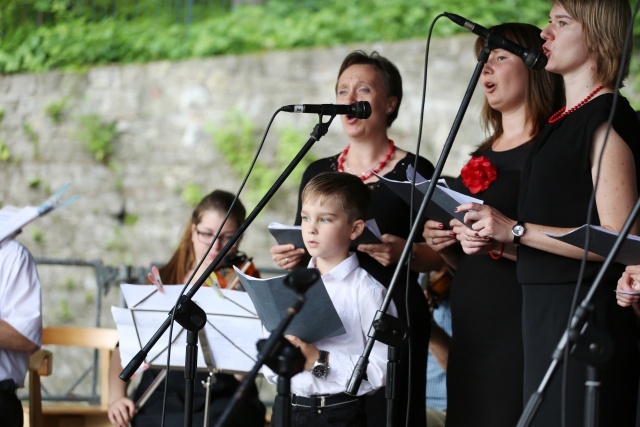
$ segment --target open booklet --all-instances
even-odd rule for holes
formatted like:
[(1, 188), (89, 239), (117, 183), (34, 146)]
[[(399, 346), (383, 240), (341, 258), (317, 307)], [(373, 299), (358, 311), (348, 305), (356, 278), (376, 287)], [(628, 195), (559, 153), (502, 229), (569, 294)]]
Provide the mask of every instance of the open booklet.
[[(598, 255), (605, 257), (609, 254), (619, 234), (615, 232), (599, 226), (586, 224), (578, 228), (567, 233), (559, 235), (543, 232), (543, 234), (561, 241), (583, 249), (585, 248), (585, 241), (588, 230), (589, 234), (589, 251)], [(628, 235), (624, 241), (614, 261), (626, 265), (631, 265), (640, 264), (640, 236)]]
[(63, 201), (61, 199), (62, 194), (72, 185), (68, 183), (39, 206), (27, 206), (20, 208), (12, 206), (6, 206), (0, 209), (0, 243), (6, 239), (18, 233), (25, 226), (39, 217), (45, 215), (58, 207), (67, 205), (73, 202), (79, 196), (75, 196)]
[[(197, 361), (199, 369), (214, 370), (231, 373), (249, 372), (253, 367), (258, 356), (257, 341), (264, 338), (262, 324), (247, 293), (239, 291), (207, 287), (201, 287), (192, 299), (207, 313), (207, 321), (199, 336)], [(120, 345), (121, 359), (124, 367), (142, 349), (164, 321), (173, 307), (183, 287), (178, 285), (163, 287), (163, 292), (159, 292), (155, 286), (122, 284), (121, 289), (128, 308), (124, 308), (112, 306), (112, 314), (118, 330)], [(185, 367), (186, 331), (178, 323), (174, 323), (172, 338), (170, 367)], [(147, 355), (145, 361), (149, 366), (160, 367), (166, 366), (169, 330), (167, 330)]]
[[(483, 204), (483, 201), (449, 189), (445, 182), (442, 178), (436, 186), (429, 204), (426, 210), (426, 218), (438, 221), (448, 226), (451, 219), (455, 218), (464, 223), (464, 218), (465, 212), (455, 212), (454, 208), (465, 203), (472, 202)], [(430, 182), (419, 174), (416, 174), (416, 182), (415, 186), (412, 185), (413, 175), (413, 168), (411, 165), (407, 170), (407, 181), (401, 181), (391, 180), (376, 174), (380, 181), (389, 188), (408, 204), (411, 204), (411, 191), (413, 187), (413, 204), (415, 212), (418, 212), (423, 201)], [(470, 227), (470, 223), (465, 225)]]
[[(293, 335), (308, 343), (313, 343), (326, 338), (342, 335), (347, 332), (333, 304), (321, 279), (320, 277), (305, 293), (306, 300), (301, 310), (293, 319), (284, 333)], [(287, 309), (292, 306), (297, 298), (297, 293), (284, 284), (285, 275), (267, 279), (254, 278), (243, 273), (234, 267), (243, 287), (254, 303), (258, 315), (262, 321), (267, 331), (271, 332), (276, 328), (287, 313)]]
[[(293, 244), (297, 248), (304, 248), (304, 244), (301, 231), (301, 226), (287, 225), (275, 222), (271, 222), (268, 226), (269, 231), (276, 240), (279, 245), (288, 244)], [(382, 243), (382, 239), (380, 231), (375, 220), (376, 219), (370, 219), (365, 222), (365, 226), (360, 236), (352, 242), (351, 247), (355, 248), (360, 244), (373, 244)]]

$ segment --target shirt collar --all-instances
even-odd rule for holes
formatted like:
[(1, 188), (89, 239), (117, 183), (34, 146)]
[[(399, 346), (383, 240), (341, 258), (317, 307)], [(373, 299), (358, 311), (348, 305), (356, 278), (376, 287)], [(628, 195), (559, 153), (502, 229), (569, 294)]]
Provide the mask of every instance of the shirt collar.
[[(330, 271), (326, 273), (321, 277), (324, 282), (331, 281), (329, 280), (339, 281), (343, 280), (353, 271), (359, 267), (359, 262), (357, 256), (355, 252), (350, 252), (349, 257), (344, 260)], [(308, 268), (316, 268), (316, 257), (312, 257), (309, 263)]]

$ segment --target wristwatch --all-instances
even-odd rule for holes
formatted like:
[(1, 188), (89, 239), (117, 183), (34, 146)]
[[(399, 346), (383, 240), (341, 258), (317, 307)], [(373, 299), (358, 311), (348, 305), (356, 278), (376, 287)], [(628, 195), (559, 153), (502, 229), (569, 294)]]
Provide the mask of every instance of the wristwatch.
[(520, 239), (524, 234), (525, 232), (524, 221), (518, 221), (512, 228), (512, 233), (514, 237), (513, 240), (513, 244), (517, 247), (520, 243)]
[(329, 353), (328, 351), (320, 350), (319, 358), (314, 364), (311, 371), (312, 375), (316, 378), (321, 379), (326, 379), (328, 375), (329, 369), (328, 359)]

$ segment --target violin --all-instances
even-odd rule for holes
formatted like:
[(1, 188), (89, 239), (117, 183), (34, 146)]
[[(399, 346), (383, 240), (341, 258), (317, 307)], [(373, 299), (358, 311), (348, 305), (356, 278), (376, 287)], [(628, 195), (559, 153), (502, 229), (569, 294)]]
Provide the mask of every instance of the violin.
[(436, 309), (442, 301), (446, 299), (449, 294), (454, 272), (449, 266), (445, 266), (439, 270), (430, 272), (428, 276), (428, 282), (426, 288), (428, 302), (431, 309)]

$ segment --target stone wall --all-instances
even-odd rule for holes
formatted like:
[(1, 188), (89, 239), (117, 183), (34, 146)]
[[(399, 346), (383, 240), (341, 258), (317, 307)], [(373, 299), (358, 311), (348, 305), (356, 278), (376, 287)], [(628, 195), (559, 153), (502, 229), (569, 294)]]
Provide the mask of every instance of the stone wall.
[[(94, 67), (82, 72), (54, 72), (0, 77), (0, 107), (5, 114), (0, 126), (0, 142), (10, 151), (10, 159), (0, 161), (0, 203), (19, 206), (38, 204), (67, 182), (73, 183), (68, 193), (81, 195), (77, 201), (29, 225), (20, 238), (37, 257), (91, 260), (101, 260), (107, 264), (145, 265), (166, 260), (176, 245), (192, 207), (184, 201), (185, 187), (196, 187), (204, 194), (216, 187), (235, 192), (241, 181), (241, 174), (226, 164), (207, 129), (211, 126), (224, 126), (225, 114), (234, 110), (254, 124), (255, 140), (259, 140), (271, 116), (281, 105), (334, 102), (334, 84), (341, 59), (353, 49), (377, 50), (397, 64), (404, 78), (404, 97), (399, 117), (389, 134), (405, 150), (416, 151), (425, 60), (425, 43), (420, 40), (386, 44), (381, 43), (284, 52), (267, 52), (250, 55), (136, 65)], [(435, 164), (476, 64), (472, 49), (473, 37), (465, 36), (431, 42), (426, 107), (421, 153)], [(88, 310), (96, 284), (91, 273), (72, 279), (67, 269), (57, 269), (44, 280), (44, 296), (57, 301), (46, 308), (46, 323), (78, 322), (84, 307)], [(295, 209), (297, 182), (290, 182), (272, 201), (247, 232), (242, 244), (260, 265), (274, 267), (267, 249), (274, 243), (265, 228), (269, 221), (292, 222)], [(109, 166), (97, 161), (79, 141), (82, 118), (88, 115), (116, 124), (117, 133)], [(455, 176), (472, 147), (484, 137), (477, 123), (480, 96), (475, 95), (444, 171)], [(282, 130), (294, 128), (300, 135), (301, 148), (317, 121), (317, 115), (278, 114), (266, 141), (263, 159), (275, 155)], [(339, 120), (334, 121), (328, 134), (311, 149), (316, 158), (334, 154), (346, 145)], [(255, 195), (242, 197), (249, 211), (255, 206)], [(111, 323), (108, 308), (102, 323)]]

